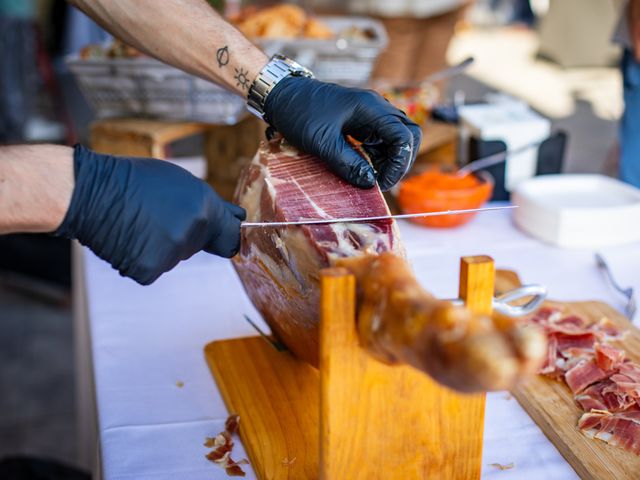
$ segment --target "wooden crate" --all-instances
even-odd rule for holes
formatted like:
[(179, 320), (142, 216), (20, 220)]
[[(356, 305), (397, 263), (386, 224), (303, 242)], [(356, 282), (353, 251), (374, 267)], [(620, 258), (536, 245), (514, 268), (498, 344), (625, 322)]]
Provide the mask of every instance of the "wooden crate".
[(205, 132), (216, 127), (205, 123), (189, 122), (176, 122), (134, 118), (122, 118), (118, 119), (107, 119), (95, 121), (90, 128), (90, 145), (92, 149), (101, 153), (130, 156), (149, 157), (161, 159), (167, 159), (167, 146), (173, 142), (187, 137)]
[(219, 126), (206, 132), (204, 149), (207, 162), (208, 172), (207, 182), (226, 200), (231, 200), (242, 168), (248, 164), (257, 152), (260, 140), (265, 138), (264, 134), (267, 124), (255, 117), (251, 116), (233, 126)]
[(457, 162), (457, 150), (458, 130), (457, 126), (443, 122), (433, 120), (429, 120), (422, 126), (423, 138), (413, 170), (417, 173), (432, 165), (439, 165), (451, 167), (455, 166)]

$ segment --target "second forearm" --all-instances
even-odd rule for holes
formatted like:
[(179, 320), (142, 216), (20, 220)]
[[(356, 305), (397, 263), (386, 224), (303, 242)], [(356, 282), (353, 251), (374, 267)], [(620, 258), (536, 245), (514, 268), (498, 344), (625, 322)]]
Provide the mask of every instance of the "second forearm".
[(115, 36), (138, 49), (169, 64), (246, 96), (250, 84), (267, 61), (267, 57), (232, 26), (222, 19), (205, 0), (132, 0), (106, 1), (72, 0), (73, 3)]
[(68, 147), (49, 145), (36, 145), (30, 146), (0, 147), (0, 234), (19, 232), (53, 232), (62, 223), (70, 202), (74, 186), (73, 157), (73, 150)]

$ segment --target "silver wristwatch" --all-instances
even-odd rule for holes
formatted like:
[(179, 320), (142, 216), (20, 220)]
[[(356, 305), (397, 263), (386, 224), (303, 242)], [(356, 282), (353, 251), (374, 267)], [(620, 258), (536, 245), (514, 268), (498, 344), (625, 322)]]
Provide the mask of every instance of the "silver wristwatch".
[(267, 97), (273, 88), (283, 79), (289, 76), (295, 76), (314, 77), (313, 72), (287, 57), (276, 53), (260, 72), (253, 82), (249, 90), (247, 101), (247, 107), (250, 112), (262, 119), (264, 118), (264, 105)]

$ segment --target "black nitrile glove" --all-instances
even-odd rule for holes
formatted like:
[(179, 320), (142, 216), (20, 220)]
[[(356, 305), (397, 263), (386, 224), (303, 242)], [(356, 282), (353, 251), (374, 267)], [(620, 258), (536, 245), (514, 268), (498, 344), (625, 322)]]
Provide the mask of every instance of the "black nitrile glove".
[(377, 172), (377, 181), (383, 191), (390, 189), (405, 175), (415, 160), (421, 140), (421, 129), (403, 113), (388, 102), (380, 95), (372, 91), (345, 87), (299, 76), (291, 76), (280, 81), (268, 95), (264, 107), (266, 121), (284, 136), (287, 141), (306, 152), (314, 155), (326, 162), (335, 173), (358, 187), (369, 188), (375, 184), (376, 176), (369, 163), (360, 156), (347, 142), (344, 136), (349, 135), (362, 143)]
[(144, 285), (150, 284), (181, 261), (201, 250), (224, 257), (231, 257), (238, 251), (240, 244), (240, 224), (246, 215), (245, 210), (221, 199), (208, 185), (185, 170), (166, 161), (142, 158), (128, 158), (99, 154), (77, 145), (74, 152), (75, 186), (69, 209), (62, 224), (54, 235), (77, 239), (100, 257), (107, 261), (122, 274)]

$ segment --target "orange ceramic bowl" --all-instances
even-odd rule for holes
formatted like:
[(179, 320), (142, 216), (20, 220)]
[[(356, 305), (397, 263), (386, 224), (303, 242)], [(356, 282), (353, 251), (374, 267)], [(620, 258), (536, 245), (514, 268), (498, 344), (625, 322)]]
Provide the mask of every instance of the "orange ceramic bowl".
[[(403, 213), (435, 212), (439, 211), (480, 208), (484, 203), (490, 199), (493, 189), (493, 181), (489, 174), (472, 175), (474, 174), (460, 175), (453, 173), (447, 173), (436, 170), (430, 170), (402, 181), (399, 188), (398, 203)], [(448, 215), (429, 217), (420, 217), (409, 219), (415, 223), (429, 227), (444, 228), (455, 227), (466, 223), (474, 217), (475, 213)]]

